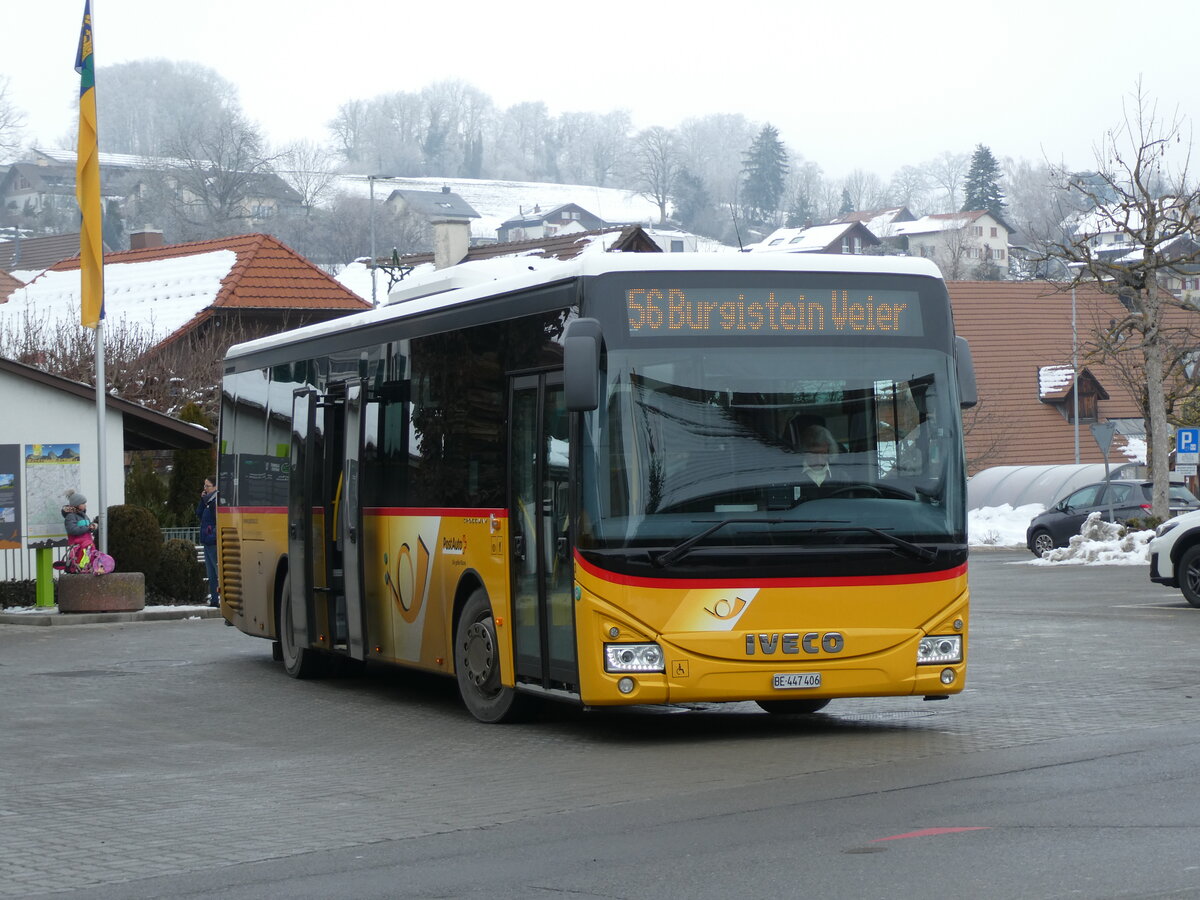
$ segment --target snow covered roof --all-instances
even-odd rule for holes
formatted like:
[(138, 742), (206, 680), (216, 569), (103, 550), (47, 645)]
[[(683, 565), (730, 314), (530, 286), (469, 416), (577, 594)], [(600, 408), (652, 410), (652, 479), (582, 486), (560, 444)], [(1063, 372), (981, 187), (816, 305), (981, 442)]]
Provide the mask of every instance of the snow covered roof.
[[(118, 154), (101, 152), (97, 154), (99, 165), (105, 167), (147, 170), (159, 170), (167, 168), (189, 168), (202, 161), (187, 161), (178, 159), (161, 157), (149, 157), (126, 154)], [(35, 148), (34, 152), (52, 161), (73, 166), (77, 165), (77, 154), (75, 150), (51, 148)]]
[[(252, 234), (195, 243), (171, 245), (105, 254), (105, 322), (112, 328), (124, 323), (157, 344), (196, 324), (213, 308), (296, 310), (362, 310), (370, 305), (271, 236)], [(24, 287), (16, 289), (0, 307), (0, 327), (20, 328), (39, 323), (54, 329), (60, 323), (78, 323), (81, 309), (79, 259), (62, 261)]]
[(1074, 370), (1072, 366), (1064, 365), (1041, 366), (1038, 371), (1039, 389), (1039, 397), (1046, 399), (1050, 397), (1057, 397), (1063, 395), (1073, 382), (1074, 378)]
[[(495, 239), (499, 226), (512, 215), (513, 210), (536, 203), (547, 209), (574, 203), (612, 224), (646, 224), (659, 220), (658, 206), (637, 193), (621, 189), (569, 184), (452, 178), (397, 177), (376, 180), (376, 198), (383, 184), (400, 190), (439, 191), (445, 186), (458, 195), (481, 216), (471, 221), (471, 235), (476, 238)], [(330, 194), (341, 193), (364, 198), (369, 196), (371, 184), (366, 175), (341, 175), (336, 181)]]

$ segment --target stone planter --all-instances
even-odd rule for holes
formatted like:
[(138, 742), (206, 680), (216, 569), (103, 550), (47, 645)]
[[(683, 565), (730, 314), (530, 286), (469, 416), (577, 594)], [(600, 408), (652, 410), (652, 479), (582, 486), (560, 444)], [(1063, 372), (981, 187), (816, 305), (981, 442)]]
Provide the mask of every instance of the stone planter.
[(128, 612), (142, 610), (145, 606), (145, 578), (143, 573), (137, 572), (123, 573), (117, 572), (99, 576), (90, 574), (61, 574), (58, 580), (57, 605), (60, 613)]

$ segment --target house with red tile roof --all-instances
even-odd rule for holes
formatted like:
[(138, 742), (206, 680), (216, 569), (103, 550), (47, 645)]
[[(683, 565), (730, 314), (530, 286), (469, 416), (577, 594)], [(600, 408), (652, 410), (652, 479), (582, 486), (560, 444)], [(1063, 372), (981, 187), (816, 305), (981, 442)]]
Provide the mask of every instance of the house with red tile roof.
[(10, 294), (18, 288), (24, 286), (24, 282), (4, 271), (0, 270), (0, 303)]
[[(1073, 318), (1071, 288), (1061, 284), (1045, 282), (976, 282), (948, 281), (956, 332), (969, 341), (975, 366), (979, 401), (975, 409), (964, 411), (965, 440), (970, 474), (989, 466), (1075, 463), (1075, 395), (1078, 391), (1080, 463), (1103, 463), (1103, 456), (1089, 428), (1092, 423), (1117, 422), (1119, 426), (1110, 453), (1110, 463), (1115, 466), (1143, 457), (1146, 428), (1129, 379), (1116, 365), (1090, 358), (1086, 350), (1096, 344), (1096, 336), (1129, 313), (1116, 298), (1093, 287), (1076, 288)], [(1180, 335), (1188, 324), (1188, 314), (1174, 309), (1166, 316), (1170, 328)], [(1073, 319), (1078, 333), (1078, 378), (1073, 374)]]
[[(249, 234), (185, 244), (162, 245), (160, 232), (149, 231), (131, 234), (132, 250), (105, 254), (105, 330), (126, 327), (137, 330), (159, 348), (187, 336), (199, 336), (218, 326), (229, 334), (266, 334), (367, 309), (367, 303), (303, 257), (273, 237), (263, 234)], [(80, 306), (79, 259), (57, 262), (27, 285), (13, 291), (0, 306), (0, 328), (13, 328), (28, 320), (55, 328), (59, 322), (78, 322)]]

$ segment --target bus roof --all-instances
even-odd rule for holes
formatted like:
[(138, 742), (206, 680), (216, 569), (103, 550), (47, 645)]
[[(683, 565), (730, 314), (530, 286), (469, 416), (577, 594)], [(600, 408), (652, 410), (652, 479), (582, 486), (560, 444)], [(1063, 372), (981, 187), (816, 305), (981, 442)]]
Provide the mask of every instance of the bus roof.
[(798, 253), (753, 254), (732, 252), (652, 253), (598, 253), (585, 253), (567, 260), (532, 257), (503, 258), (464, 263), (433, 272), (430, 278), (392, 292), (389, 302), (376, 308), (230, 346), (225, 359), (231, 360), (290, 345), (464, 304), (484, 298), (579, 277), (589, 277), (618, 272), (721, 271), (844, 273), (868, 273), (922, 276), (941, 279), (941, 273), (931, 260), (913, 257)]

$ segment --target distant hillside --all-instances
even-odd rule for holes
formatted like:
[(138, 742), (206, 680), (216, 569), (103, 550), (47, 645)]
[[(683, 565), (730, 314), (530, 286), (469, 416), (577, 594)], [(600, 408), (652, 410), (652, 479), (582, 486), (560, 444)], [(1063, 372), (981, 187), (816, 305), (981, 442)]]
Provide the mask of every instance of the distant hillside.
[[(658, 221), (658, 209), (656, 205), (633, 192), (624, 189), (565, 184), (449, 178), (398, 178), (375, 182), (375, 197), (382, 200), (398, 189), (429, 191), (440, 191), (444, 185), (460, 196), (480, 214), (481, 219), (472, 221), (472, 237), (495, 239), (497, 229), (502, 222), (537, 205), (546, 210), (568, 203), (575, 203), (610, 223), (648, 225)], [(344, 175), (337, 180), (335, 191), (356, 196), (369, 197), (370, 189), (366, 176)]]

